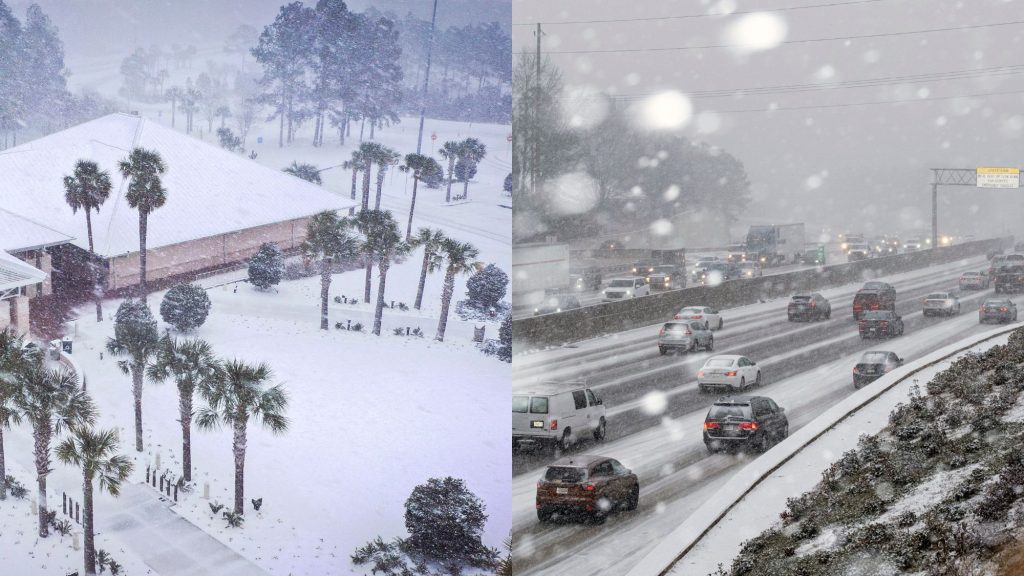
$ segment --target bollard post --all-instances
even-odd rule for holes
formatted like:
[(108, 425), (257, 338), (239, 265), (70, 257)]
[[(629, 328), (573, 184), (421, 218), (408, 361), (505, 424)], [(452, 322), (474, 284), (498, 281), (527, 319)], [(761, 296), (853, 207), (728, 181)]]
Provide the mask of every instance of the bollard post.
[(62, 492), (62, 513), (66, 515), (67, 513), (67, 496), (65, 492)]
[(351, 320), (348, 320), (347, 323), (347, 330), (351, 330)]
[(406, 329), (406, 336), (409, 336), (410, 334), (410, 327), (407, 326)]
[(146, 483), (148, 484), (150, 481), (150, 467), (151, 466), (147, 465), (146, 472)]
[(80, 546), (77, 532), (73, 532), (73, 549), (77, 551), (78, 550), (80, 549)]
[(161, 466), (161, 457), (159, 452), (156, 453), (156, 458), (155, 462), (154, 471), (160, 468)]
[(178, 502), (178, 486), (176, 483), (174, 486), (174, 493), (173, 498), (175, 502)]
[(394, 300), (391, 300), (390, 304), (390, 308), (393, 309), (394, 309)]
[(80, 507), (78, 502), (76, 502), (75, 505), (75, 521), (80, 524)]
[(169, 498), (171, 495), (171, 484), (170, 480), (167, 480), (166, 485), (166, 494)]
[(210, 486), (208, 482), (204, 482), (203, 497), (203, 499), (205, 499), (209, 500), (210, 496)]

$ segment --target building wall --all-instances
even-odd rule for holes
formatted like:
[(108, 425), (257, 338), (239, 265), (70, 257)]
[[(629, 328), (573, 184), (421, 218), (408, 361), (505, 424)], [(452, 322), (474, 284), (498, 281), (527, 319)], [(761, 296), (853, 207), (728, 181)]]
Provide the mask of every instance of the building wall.
[(51, 279), (52, 265), (51, 256), (43, 250), (33, 250), (24, 252), (11, 253), (16, 257), (34, 267), (46, 273), (46, 278), (43, 282), (27, 286), (23, 289), (23, 293), (30, 298), (52, 294), (52, 288)]
[[(305, 238), (306, 227), (309, 217), (297, 219), (262, 226), (147, 250), (147, 280), (153, 280), (243, 261), (253, 255), (263, 242), (274, 242), (283, 250), (298, 247)], [(138, 251), (124, 255), (110, 258), (109, 290), (137, 284), (139, 279), (139, 256)]]

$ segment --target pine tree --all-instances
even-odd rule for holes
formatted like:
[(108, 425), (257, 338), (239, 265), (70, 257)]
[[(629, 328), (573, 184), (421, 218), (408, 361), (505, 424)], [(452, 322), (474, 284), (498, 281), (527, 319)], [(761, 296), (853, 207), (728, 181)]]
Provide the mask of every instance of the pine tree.
[(212, 304), (205, 290), (199, 285), (182, 283), (172, 287), (165, 295), (160, 306), (160, 313), (163, 320), (172, 325), (180, 332), (187, 332), (199, 327), (205, 322)]
[(264, 243), (248, 262), (248, 279), (251, 284), (261, 290), (266, 290), (280, 283), (284, 272), (284, 265), (283, 256), (277, 245), (273, 243)]
[(507, 274), (493, 264), (488, 264), (484, 269), (471, 276), (467, 282), (468, 305), (480, 310), (487, 310), (492, 307), (497, 307), (506, 294), (509, 278)]
[(264, 27), (256, 45), (251, 51), (257, 62), (263, 66), (263, 76), (259, 83), (267, 90), (260, 98), (264, 102), (274, 107), (272, 118), (280, 118), (279, 137), (279, 147), (283, 147), (285, 140), (285, 123), (288, 123), (287, 140), (291, 142), (294, 126), (295, 112), (301, 101), (301, 95), (306, 88), (304, 82), (306, 64), (310, 55), (314, 31), (315, 14), (312, 8), (303, 6), (301, 2), (292, 2), (281, 7), (273, 23)]
[(503, 189), (504, 192), (510, 195), (512, 191), (513, 184), (513, 180), (512, 173), (509, 173), (504, 180)]
[(463, 480), (451, 477), (440, 478), (430, 478), (427, 483), (416, 486), (405, 503), (405, 524), (409, 536), (405, 541), (405, 547), (411, 554), (443, 565), (466, 566), (483, 569), (495, 569), (498, 551), (487, 548), (480, 539), (487, 519), (483, 502), (467, 488)]
[(512, 358), (512, 322), (511, 315), (506, 315), (499, 330), (499, 339), (500, 345), (497, 352), (498, 358), (506, 362), (511, 362)]

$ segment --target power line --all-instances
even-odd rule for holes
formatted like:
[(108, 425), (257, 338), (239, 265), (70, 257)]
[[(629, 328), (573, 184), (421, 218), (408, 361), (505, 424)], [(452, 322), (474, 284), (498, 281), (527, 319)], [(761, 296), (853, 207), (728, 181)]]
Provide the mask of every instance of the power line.
[[(626, 18), (620, 19), (579, 20), (575, 21), (555, 21), (539, 22), (543, 25), (569, 25), (629, 22), (682, 19), (691, 19), (709, 17), (718, 17), (739, 15), (763, 12), (782, 12), (821, 8), (845, 6), (880, 2), (885, 0), (853, 0), (845, 2), (836, 2), (770, 9), (736, 11), (726, 14), (703, 13), (699, 14), (676, 15), (653, 17)], [(535, 26), (537, 22), (520, 22), (511, 24), (515, 26)]]
[(914, 103), (934, 101), (952, 100), (962, 98), (979, 98), (993, 96), (1024, 94), (1024, 89), (1018, 90), (944, 96), (888, 100), (839, 104), (796, 106), (772, 108), (759, 108), (724, 110), (714, 110), (714, 112), (724, 114), (761, 112), (792, 111), (819, 109), (846, 108), (872, 105)]
[[(794, 40), (785, 40), (778, 44), (801, 44), (848, 40), (869, 39), (887, 37), (895, 37), (931, 33), (968, 30), (1017, 25), (1024, 24), (1023, 20), (1006, 22), (928, 29), (882, 33)], [(742, 48), (742, 45), (734, 44), (716, 44), (714, 45), (687, 46), (652, 48), (636, 48), (606, 49), (546, 51), (546, 54), (586, 54), (659, 52), (730, 48)], [(521, 51), (517, 54), (530, 54)]]

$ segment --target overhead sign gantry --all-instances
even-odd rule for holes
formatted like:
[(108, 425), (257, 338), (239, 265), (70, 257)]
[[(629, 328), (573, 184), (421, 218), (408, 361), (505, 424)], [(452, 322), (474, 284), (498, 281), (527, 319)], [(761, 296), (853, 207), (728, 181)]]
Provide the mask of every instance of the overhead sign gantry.
[(1007, 189), (1020, 187), (1020, 169), (1008, 167), (980, 167), (972, 169), (933, 168), (932, 195), (932, 247), (938, 247), (937, 193), (939, 185), (971, 186), (981, 188), (994, 188)]

